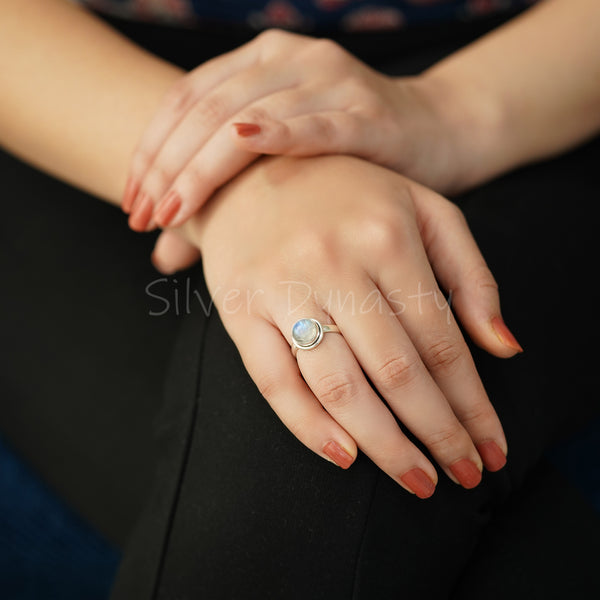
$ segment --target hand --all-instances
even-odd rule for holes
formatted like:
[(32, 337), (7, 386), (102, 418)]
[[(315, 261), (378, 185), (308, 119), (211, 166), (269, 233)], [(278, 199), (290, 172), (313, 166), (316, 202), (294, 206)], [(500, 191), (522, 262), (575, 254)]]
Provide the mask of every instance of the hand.
[[(383, 168), (349, 157), (319, 157), (307, 159), (276, 158), (260, 161), (219, 192), (206, 207), (181, 228), (180, 233), (201, 249), (206, 280), (223, 322), (256, 385), (283, 422), (309, 449), (347, 469), (356, 457), (358, 447), (399, 484), (423, 498), (433, 494), (438, 474), (428, 458), (402, 433), (396, 418), (423, 443), (448, 476), (469, 489), (481, 480), (482, 461), (490, 471), (503, 467), (507, 447), (502, 427), (482, 385), (465, 342), (437, 282), (453, 293), (453, 306), (467, 332), (480, 346), (501, 357), (513, 356), (518, 348), (502, 323), (496, 286), (458, 208), (437, 194)], [(299, 351), (295, 360), (290, 351), (292, 325), (304, 316), (339, 325), (342, 334), (328, 333), (317, 348)]]
[(262, 154), (309, 156), (321, 154), (352, 154), (398, 171), (435, 189), (447, 192), (456, 186), (459, 140), (465, 137), (456, 135), (445, 115), (461, 111), (448, 109), (454, 97), (447, 87), (440, 88), (434, 78), (392, 78), (372, 70), (330, 40), (320, 40), (271, 29), (236, 50), (203, 64), (182, 78), (168, 95), (147, 129), (134, 155), (122, 208), (131, 213), (129, 226), (139, 231), (158, 226), (178, 226), (191, 216), (214, 192)]

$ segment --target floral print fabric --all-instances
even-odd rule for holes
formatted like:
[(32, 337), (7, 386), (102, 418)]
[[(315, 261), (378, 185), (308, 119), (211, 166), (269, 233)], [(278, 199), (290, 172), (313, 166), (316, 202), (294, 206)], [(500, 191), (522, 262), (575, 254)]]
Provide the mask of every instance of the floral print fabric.
[(517, 8), (524, 8), (536, 0), (79, 0), (79, 2), (99, 11), (131, 19), (190, 26), (194, 27), (203, 22), (210, 23), (218, 22), (249, 26), (257, 30), (276, 27), (299, 31), (312, 31), (338, 29), (349, 31), (386, 30), (397, 30), (413, 24), (435, 21), (445, 21), (468, 20)]

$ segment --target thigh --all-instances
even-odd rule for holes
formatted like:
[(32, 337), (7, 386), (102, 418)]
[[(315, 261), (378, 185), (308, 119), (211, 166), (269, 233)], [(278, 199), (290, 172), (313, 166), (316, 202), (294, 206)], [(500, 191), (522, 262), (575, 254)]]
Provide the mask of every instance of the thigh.
[[(211, 306), (199, 270), (163, 282), (171, 300), (175, 289), (191, 301), (154, 319), (145, 289), (158, 276), (146, 262), (153, 236), (133, 236), (116, 210), (97, 203), (66, 187), (3, 157), (9, 188), (19, 200), (12, 219), (3, 222), (3, 272), (8, 276), (3, 308), (5, 328), (14, 351), (2, 374), (5, 403), (1, 428), (63, 494), (121, 542), (144, 504), (146, 509), (131, 540), (114, 591), (114, 598), (269, 598), (388, 599), (404, 593), (425, 598), (446, 598), (471, 564), (472, 554), (499, 505), (521, 487), (552, 438), (586, 419), (594, 410), (590, 367), (596, 293), (588, 283), (593, 224), (582, 209), (597, 192), (592, 175), (599, 151), (597, 142), (563, 158), (507, 176), (458, 200), (500, 284), (505, 317), (526, 350), (511, 362), (490, 358), (475, 350), (478, 367), (507, 432), (510, 449), (508, 468), (499, 473), (486, 475), (480, 488), (467, 493), (443, 477), (434, 498), (424, 503), (406, 494), (362, 455), (348, 472), (342, 472), (305, 449), (278, 421), (245, 372), (238, 355)], [(202, 59), (191, 34), (170, 47), (161, 31), (143, 29), (144, 42), (190, 67)], [(396, 60), (389, 70), (412, 73), (440, 55), (437, 51)], [(230, 38), (218, 43), (212, 35), (212, 52), (229, 49)], [(156, 462), (155, 488), (147, 492)], [(156, 424), (158, 447), (149, 430)]]
[[(592, 205), (600, 195), (600, 186), (594, 173), (600, 157), (600, 137), (562, 157), (519, 170), (457, 199), (498, 282), (504, 316), (525, 350), (522, 354), (508, 361), (501, 361), (474, 349), (479, 370), (514, 441), (511, 446), (511, 455), (539, 456), (549, 444), (569, 434), (599, 412), (600, 404), (595, 388), (595, 343), (598, 333), (597, 307), (600, 301), (600, 291), (594, 282), (596, 225), (590, 215)], [(513, 474), (520, 482), (523, 472), (515, 466)], [(531, 426), (539, 434), (533, 436)]]
[[(113, 598), (155, 598), (159, 599), (204, 597), (214, 599), (311, 599), (394, 598), (401, 590), (428, 598), (444, 598), (458, 577), (488, 516), (490, 499), (505, 495), (509, 481), (504, 473), (487, 479), (481, 489), (467, 493), (444, 477), (433, 498), (425, 503), (406, 493), (361, 453), (350, 471), (343, 471), (306, 450), (281, 424), (244, 371), (241, 359), (214, 312), (209, 320), (200, 360), (198, 389), (194, 397), (188, 389), (187, 422), (168, 419), (174, 426), (164, 436), (171, 439), (171, 463), (164, 463), (155, 495), (122, 564)], [(433, 565), (437, 571), (435, 579), (424, 576)], [(180, 394), (171, 401), (181, 409), (183, 402)]]
[(152, 431), (155, 414), (162, 402), (162, 383), (176, 333), (177, 318), (173, 311), (158, 318), (148, 314), (163, 307), (146, 294), (146, 287), (160, 276), (149, 263), (153, 237), (135, 236), (128, 230), (124, 214), (1, 153), (0, 170), (6, 202), (0, 229), (2, 288), (0, 296), (0, 315), (4, 349), (0, 377), (0, 432), (27, 462), (65, 499), (114, 543), (124, 544), (154, 478), (155, 450)]

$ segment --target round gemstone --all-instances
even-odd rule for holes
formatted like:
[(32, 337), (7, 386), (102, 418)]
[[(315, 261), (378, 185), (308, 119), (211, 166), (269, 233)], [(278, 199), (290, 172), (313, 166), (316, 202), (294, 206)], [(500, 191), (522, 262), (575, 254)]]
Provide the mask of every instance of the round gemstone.
[(313, 319), (301, 319), (295, 323), (293, 327), (292, 334), (294, 340), (298, 346), (310, 346), (318, 339), (320, 331), (318, 323)]

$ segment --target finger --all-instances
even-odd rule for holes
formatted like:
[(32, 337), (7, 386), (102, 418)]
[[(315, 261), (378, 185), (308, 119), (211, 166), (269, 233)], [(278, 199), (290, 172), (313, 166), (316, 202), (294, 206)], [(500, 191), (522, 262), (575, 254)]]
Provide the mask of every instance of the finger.
[[(245, 127), (242, 131), (251, 131), (251, 135), (237, 135), (236, 144), (241, 148), (263, 154), (284, 154), (292, 156), (312, 156), (322, 154), (350, 154), (370, 160), (376, 160), (382, 141), (379, 128), (373, 125), (373, 121), (367, 119), (355, 112), (346, 112), (338, 110), (315, 112), (281, 120), (270, 119), (240, 120)], [(259, 130), (249, 128), (248, 126), (258, 124)]]
[(159, 235), (152, 254), (151, 260), (157, 270), (164, 274), (171, 274), (177, 271), (189, 268), (199, 260), (201, 255), (199, 250), (194, 246), (183, 238), (177, 231), (171, 230), (165, 230)]
[[(348, 301), (331, 306), (332, 315), (362, 368), (397, 417), (424, 444), (449, 477), (466, 488), (475, 487), (481, 480), (481, 460), (469, 434), (455, 414), (452, 407), (423, 361), (410, 335), (405, 330), (380, 291), (371, 280), (360, 287), (354, 286), (352, 290), (345, 290), (342, 295), (346, 300), (356, 293), (356, 306)], [(427, 322), (422, 319), (421, 326), (425, 327)]]
[[(432, 464), (401, 430), (394, 417), (366, 380), (359, 364), (342, 336), (328, 332), (317, 348), (309, 350), (299, 350), (297, 354), (298, 365), (305, 381), (324, 408), (353, 438), (361, 449), (385, 472), (404, 488), (422, 498), (432, 496), (437, 482), (437, 475)], [(283, 331), (291, 332), (293, 324), (289, 314), (281, 314), (277, 320)], [(325, 323), (330, 322), (325, 314), (315, 307), (306, 315)]]
[(139, 192), (141, 183), (148, 169), (171, 132), (181, 121), (190, 109), (198, 100), (235, 73), (245, 69), (256, 62), (259, 52), (258, 44), (249, 43), (233, 51), (208, 61), (180, 79), (170, 91), (150, 122), (138, 144), (133, 155), (128, 179), (123, 198), (122, 207), (125, 212), (129, 213)]
[[(386, 298), (398, 300), (400, 291), (403, 302), (401, 310), (394, 310), (396, 318), (408, 335), (422, 361), (462, 426), (468, 434), (488, 469), (494, 471), (503, 467), (506, 461), (507, 445), (501, 424), (483, 386), (466, 343), (430, 268), (424, 249), (414, 248), (410, 250), (413, 256), (414, 267), (407, 267), (397, 260), (381, 260), (378, 267), (371, 265), (372, 272), (376, 273), (378, 287)], [(396, 241), (396, 256), (406, 255), (410, 251)], [(474, 478), (476, 472), (471, 470)]]
[(278, 329), (263, 319), (252, 317), (248, 319), (228, 319), (227, 329), (239, 350), (245, 366), (261, 393), (287, 428), (306, 446), (320, 456), (345, 469), (349, 468), (356, 458), (357, 450), (354, 440), (323, 408), (311, 392), (302, 378), (296, 362), (291, 353), (290, 347)]
[[(424, 300), (432, 299), (420, 311), (415, 304), (411, 306), (400, 316), (400, 320), (427, 368), (462, 425), (468, 433), (488, 470), (497, 471), (505, 465), (508, 448), (501, 423), (488, 397), (468, 347), (447, 305), (441, 292), (433, 279), (429, 282), (430, 288), (422, 287), (417, 284), (413, 296), (427, 295)], [(423, 327), (423, 323), (428, 323), (427, 328)]]
[[(189, 149), (193, 156), (164, 196), (158, 199), (154, 216), (160, 226), (176, 226), (182, 223), (202, 205), (212, 194), (215, 190), (230, 180), (257, 158), (258, 153), (245, 151), (231, 141), (230, 130), (232, 120), (236, 126), (236, 134), (248, 135), (248, 130), (235, 121), (239, 119), (252, 118), (254, 122), (270, 123), (272, 114), (284, 117), (301, 112), (320, 109), (326, 103), (341, 100), (317, 93), (313, 87), (287, 89), (267, 95), (235, 115), (224, 125), (216, 130), (203, 145), (199, 145), (195, 150)], [(176, 160), (180, 161), (186, 159), (186, 154), (182, 148), (172, 147), (172, 153), (182, 152)], [(145, 187), (153, 187), (158, 194), (162, 186), (149, 184)], [(170, 167), (158, 166), (158, 171), (163, 174)], [(164, 148), (165, 156), (170, 152), (169, 148)], [(148, 179), (153, 178), (150, 173)]]
[(239, 150), (235, 147), (225, 130), (220, 130), (192, 159), (175, 179), (170, 188), (162, 197), (158, 196), (158, 202), (155, 209), (154, 218), (160, 226), (177, 227), (182, 224), (203, 205), (206, 200), (220, 187), (229, 181), (256, 159), (258, 155)]
[(417, 200), (422, 239), (436, 276), (443, 288), (450, 291), (453, 307), (459, 319), (474, 342), (487, 351), (499, 357), (511, 357), (523, 350), (504, 322), (501, 315), (498, 286), (479, 249), (460, 209), (429, 190), (418, 186), (420, 192), (414, 196), (424, 200)]
[[(245, 106), (255, 100), (280, 89), (294, 85), (301, 73), (288, 69), (266, 68), (262, 65), (254, 65), (243, 71), (235, 74), (210, 91), (193, 106), (169, 134), (148, 169), (140, 188), (140, 194), (154, 203), (163, 196), (177, 176), (187, 169), (187, 179), (201, 177), (207, 172), (205, 168), (199, 174), (193, 170), (197, 162), (191, 159), (202, 150), (204, 145), (219, 129), (227, 120)], [(176, 220), (179, 224), (202, 205), (208, 197), (188, 195), (176, 197), (172, 195), (168, 210), (161, 206), (160, 214), (154, 216), (158, 224), (164, 226), (168, 224), (165, 219), (172, 219), (177, 215), (187, 215)], [(248, 152), (241, 152), (246, 165), (249, 161)], [(177, 206), (179, 200), (181, 205)]]
[(233, 126), (232, 133), (239, 147), (248, 150), (271, 154), (287, 152), (289, 146), (293, 140), (281, 139), (278, 133), (281, 128), (285, 129), (284, 136), (289, 133), (285, 123), (290, 120), (310, 116), (314, 113), (319, 113), (339, 111), (345, 112), (348, 105), (348, 91), (345, 85), (331, 85), (329, 81), (318, 81), (282, 90), (259, 99), (238, 112), (232, 119)]

